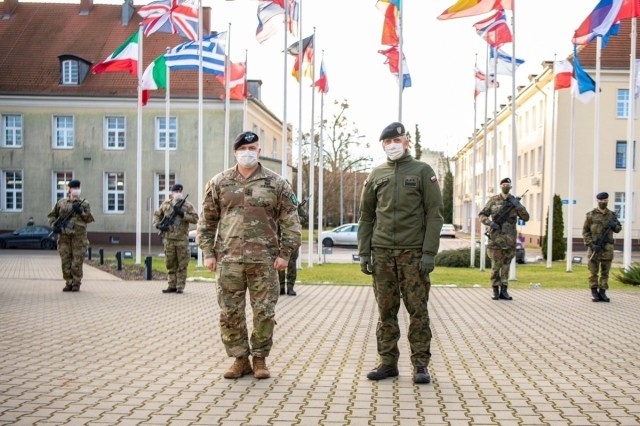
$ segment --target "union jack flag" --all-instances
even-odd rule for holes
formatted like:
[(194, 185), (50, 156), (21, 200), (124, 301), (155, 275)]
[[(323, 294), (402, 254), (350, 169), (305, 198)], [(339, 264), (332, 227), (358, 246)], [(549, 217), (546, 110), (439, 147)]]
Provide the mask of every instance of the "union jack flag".
[(194, 41), (198, 39), (198, 12), (197, 7), (189, 0), (158, 0), (141, 7), (137, 12), (143, 19), (143, 32), (146, 37), (157, 31), (176, 34)]

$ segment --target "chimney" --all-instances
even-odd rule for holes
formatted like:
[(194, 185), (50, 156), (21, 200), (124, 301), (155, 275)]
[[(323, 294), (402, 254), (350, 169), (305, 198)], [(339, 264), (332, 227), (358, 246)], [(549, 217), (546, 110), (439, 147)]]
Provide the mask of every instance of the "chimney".
[(80, 0), (80, 10), (79, 14), (83, 16), (89, 15), (90, 12), (93, 7), (93, 0)]
[(11, 16), (17, 7), (19, 2), (19, 0), (4, 0), (3, 3), (3, 15), (1, 19), (6, 20), (10, 19)]
[(133, 4), (133, 0), (124, 0), (122, 7), (121, 22), (123, 26), (127, 26), (131, 20), (136, 11), (136, 10)]
[(250, 96), (257, 100), (261, 101), (261, 92), (262, 80), (249, 80), (247, 81), (248, 87), (248, 92)]
[(202, 21), (203, 35), (207, 35), (211, 33), (211, 21), (210, 17), (211, 7), (202, 7), (203, 17)]

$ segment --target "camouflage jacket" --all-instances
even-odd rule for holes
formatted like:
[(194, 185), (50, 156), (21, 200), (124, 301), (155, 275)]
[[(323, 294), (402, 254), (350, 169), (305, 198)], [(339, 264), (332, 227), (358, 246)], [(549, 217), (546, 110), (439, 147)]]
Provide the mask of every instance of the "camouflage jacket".
[[(198, 244), (206, 258), (214, 257), (220, 262), (272, 263), (277, 256), (288, 261), (291, 255), (301, 245), (301, 228), (297, 212), (297, 199), (289, 184), (281, 176), (259, 164), (258, 168), (249, 178), (244, 178), (235, 167), (227, 170), (213, 177), (206, 185), (201, 215), (198, 224), (197, 238)], [(277, 238), (280, 227), (281, 239)]]
[[(47, 216), (49, 225), (53, 226), (54, 222), (59, 218), (66, 218), (71, 212), (70, 219), (62, 228), (62, 235), (77, 235), (79, 236), (87, 234), (87, 224), (94, 222), (89, 202), (86, 200), (73, 200), (69, 198), (61, 198), (54, 206)], [(72, 206), (74, 202), (79, 204), (82, 201), (81, 205), (82, 213), (72, 213)]]
[(405, 249), (417, 249), (426, 254), (436, 255), (439, 248), (440, 233), (443, 222), (443, 201), (437, 178), (431, 166), (415, 159), (407, 154), (398, 160), (390, 160), (373, 169), (364, 184), (361, 197), (358, 236), (358, 250), (360, 256), (370, 256), (372, 248)]
[(479, 216), (481, 223), (488, 226), (489, 238), (488, 248), (511, 249), (515, 249), (517, 236), (517, 230), (516, 226), (518, 217), (525, 221), (529, 220), (530, 216), (525, 207), (523, 206), (519, 209), (512, 209), (507, 219), (502, 225), (500, 230), (491, 229), (490, 226), (494, 215), (498, 214), (513, 195), (509, 194), (506, 198), (501, 194), (497, 194), (490, 198), (484, 208), (480, 211)]
[[(185, 201), (181, 208), (184, 212), (184, 217), (177, 216), (176, 214), (173, 222), (168, 231), (161, 234), (163, 238), (170, 240), (184, 240), (185, 242), (188, 240), (189, 226), (191, 224), (196, 224), (198, 221), (198, 215), (192, 203)], [(172, 197), (171, 199), (165, 200), (154, 213), (153, 222), (153, 226), (156, 227), (166, 217), (170, 217), (174, 212), (173, 208), (176, 203)]]
[(617, 225), (613, 228), (613, 232), (609, 231), (605, 237), (600, 256), (600, 260), (606, 260), (613, 259), (614, 245), (614, 240), (613, 233), (617, 233), (621, 231), (622, 227), (615, 213), (607, 208), (603, 213), (597, 208), (592, 209), (594, 210), (587, 212), (582, 233), (585, 245), (588, 247), (588, 256), (591, 257), (592, 246), (601, 236), (608, 226), (611, 221), (616, 221)]

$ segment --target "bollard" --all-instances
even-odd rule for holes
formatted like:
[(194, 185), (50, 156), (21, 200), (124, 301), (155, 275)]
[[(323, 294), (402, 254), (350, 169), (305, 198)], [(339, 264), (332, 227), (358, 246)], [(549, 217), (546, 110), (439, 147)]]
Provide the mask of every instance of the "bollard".
[(104, 249), (100, 248), (102, 249), (99, 249), (99, 261), (100, 265), (104, 265)]
[(117, 270), (120, 271), (122, 270), (122, 253), (119, 251), (115, 254), (117, 266)]
[(92, 247), (88, 247), (88, 260), (91, 260), (92, 258)]
[(146, 273), (146, 280), (152, 280), (152, 268), (151, 270), (152, 262), (152, 258), (151, 256), (147, 256), (145, 259)]

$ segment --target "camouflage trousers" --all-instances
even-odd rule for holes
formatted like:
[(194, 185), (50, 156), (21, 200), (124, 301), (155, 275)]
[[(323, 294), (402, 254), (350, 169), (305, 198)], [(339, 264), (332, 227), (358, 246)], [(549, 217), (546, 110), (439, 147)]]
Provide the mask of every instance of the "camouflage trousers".
[(507, 249), (497, 248), (489, 248), (489, 255), (492, 262), (492, 270), (491, 281), (492, 287), (498, 287), (501, 285), (508, 286), (509, 269), (512, 261), (515, 256), (515, 247)]
[[(602, 260), (596, 259), (588, 262), (588, 268), (590, 273), (589, 280), (589, 287), (593, 289), (594, 288), (600, 288), (606, 290), (608, 289), (608, 281), (610, 270), (611, 270), (612, 260)], [(597, 277), (599, 272), (599, 278)]]
[(378, 353), (383, 364), (396, 366), (399, 358), (398, 342), (401, 335), (397, 317), (402, 299), (409, 315), (408, 339), (411, 351), (411, 361), (414, 366), (428, 366), (431, 356), (430, 347), (432, 336), (428, 311), (428, 303), (431, 284), (429, 278), (425, 279), (420, 273), (419, 268), (422, 252), (418, 249), (385, 249), (373, 248), (372, 253), (373, 281), (374, 293), (378, 307), (379, 317), (376, 332)]
[[(251, 355), (258, 357), (266, 357), (270, 354), (275, 323), (275, 308), (279, 295), (278, 280), (276, 272), (271, 262), (263, 264), (245, 263), (224, 263), (218, 264), (217, 273), (217, 298), (220, 309), (219, 321), (222, 341), (229, 357), (244, 357)], [(246, 316), (246, 294), (248, 289), (253, 317), (253, 329), (249, 341)]]
[(289, 287), (294, 287), (297, 277), (297, 260), (299, 256), (299, 250), (295, 250), (292, 254), (288, 263), (286, 271), (278, 271), (279, 280), (280, 288), (283, 289), (285, 288), (285, 284), (289, 283)]
[(187, 240), (179, 240), (165, 239), (164, 242), (165, 264), (168, 272), (168, 288), (184, 288), (186, 284), (187, 270), (190, 259), (190, 252)]
[(61, 260), (61, 266), (63, 278), (65, 281), (65, 285), (72, 286), (80, 286), (83, 276), (83, 264), (86, 251), (89, 244), (86, 234), (75, 235), (67, 234), (60, 234), (58, 242), (58, 250)]

